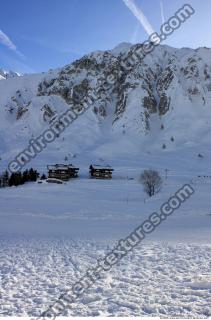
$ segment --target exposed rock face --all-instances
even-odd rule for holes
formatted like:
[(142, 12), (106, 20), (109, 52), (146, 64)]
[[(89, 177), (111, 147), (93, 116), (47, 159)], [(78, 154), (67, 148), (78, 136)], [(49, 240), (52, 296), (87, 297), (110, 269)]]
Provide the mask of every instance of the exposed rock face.
[(46, 122), (50, 122), (50, 121), (55, 115), (55, 111), (51, 109), (51, 107), (47, 104), (45, 104), (41, 109), (43, 112), (43, 120)]
[[(165, 134), (167, 128), (173, 127), (162, 124), (169, 119), (173, 121), (181, 121), (190, 114), (195, 120), (202, 109), (209, 113), (211, 101), (211, 49), (201, 48), (196, 50), (188, 49), (176, 49), (166, 46), (155, 47), (154, 51), (144, 57), (140, 53), (142, 49), (142, 44), (132, 45), (127, 44), (110, 51), (92, 53), (60, 69), (40, 75), (32, 75), (27, 78), (21, 77), (17, 78), (17, 84), (14, 90), (10, 90), (6, 98), (0, 100), (2, 108), (6, 113), (6, 119), (11, 122), (20, 124), (18, 128), (22, 135), (26, 133), (36, 135), (35, 128), (39, 134), (43, 126), (50, 124), (61, 113), (70, 108), (80, 112), (88, 96), (95, 97), (88, 113), (89, 128), (95, 127), (96, 131), (104, 136), (108, 133), (121, 134), (134, 133), (141, 137), (149, 136), (153, 132), (156, 139), (158, 130), (162, 131), (162, 138)], [(171, 130), (169, 139), (176, 135)], [(16, 79), (11, 79), (12, 83)], [(35, 77), (36, 81), (31, 78)]]
[[(139, 59), (134, 55), (141, 47), (141, 45), (130, 46), (125, 53), (125, 51), (113, 54), (115, 51), (96, 52), (86, 56), (61, 70), (56, 78), (49, 79), (45, 79), (39, 84), (38, 91), (38, 96), (60, 95), (71, 108), (76, 108), (83, 103), (84, 98), (93, 90), (97, 96), (97, 100), (93, 107), (93, 112), (100, 118), (106, 118), (108, 113), (109, 106), (113, 105), (113, 123), (116, 123), (124, 114), (129, 106), (130, 97), (136, 90), (137, 106), (141, 115), (148, 123), (150, 120), (150, 114), (157, 114), (161, 116), (165, 115), (171, 109), (172, 95), (174, 89), (179, 87), (187, 93), (190, 100), (195, 96), (201, 96), (204, 105), (206, 99), (203, 94), (198, 85), (201, 81), (200, 77), (203, 72), (204, 81), (203, 85), (207, 91), (211, 91), (211, 83), (210, 79), (211, 71), (211, 67), (206, 62), (202, 71), (201, 66), (203, 60), (200, 56), (200, 50), (207, 50), (205, 49), (194, 50), (186, 49), (179, 50), (166, 47), (160, 47), (143, 59)], [(116, 80), (111, 83), (107, 80), (110, 76)], [(148, 124), (146, 128), (151, 128)]]
[(10, 100), (5, 107), (6, 112), (7, 112), (10, 114), (15, 116), (16, 120), (17, 120), (21, 119), (24, 114), (29, 110), (30, 102), (31, 104), (30, 98), (29, 100), (23, 96), (21, 91), (19, 90), (18, 89), (15, 93), (15, 95), (10, 98)]
[(158, 108), (159, 114), (160, 116), (164, 115), (168, 112), (170, 107), (171, 97), (167, 97), (165, 93), (162, 93), (160, 97), (159, 105)]

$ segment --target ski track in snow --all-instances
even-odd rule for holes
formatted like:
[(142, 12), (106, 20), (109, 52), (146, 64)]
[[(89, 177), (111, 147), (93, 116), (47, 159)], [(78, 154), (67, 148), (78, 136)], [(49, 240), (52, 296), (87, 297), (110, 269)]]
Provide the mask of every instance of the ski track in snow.
[[(147, 316), (207, 317), (211, 315), (211, 288), (208, 281), (211, 276), (210, 271), (211, 245), (175, 244), (169, 244), (162, 242), (146, 242), (139, 246), (108, 273), (104, 273), (102, 279), (97, 282), (77, 303), (73, 304), (71, 310), (66, 310), (66, 315), (83, 316), (97, 316), (101, 315), (110, 316)], [(21, 316), (27, 315), (36, 316), (42, 311), (44, 311), (49, 304), (57, 299), (61, 293), (70, 288), (73, 283), (85, 272), (87, 267), (93, 267), (96, 263), (97, 258), (102, 257), (108, 251), (108, 243), (104, 241), (97, 242), (89, 241), (75, 241), (68, 239), (34, 239), (30, 238), (8, 239), (2, 238), (0, 242), (0, 274), (1, 282), (0, 301), (0, 315)]]
[[(172, 176), (164, 184), (162, 192), (151, 199), (147, 199), (137, 179), (131, 180), (115, 178), (111, 181), (97, 181), (86, 179), (77, 179), (61, 186), (51, 185), (28, 184), (17, 188), (1, 189), (0, 202), (0, 316), (37, 316), (44, 311), (65, 291), (85, 273), (87, 268), (94, 267), (98, 259), (104, 257), (105, 253), (111, 250), (116, 241), (125, 237), (151, 213), (159, 210), (161, 204), (194, 176)], [(191, 317), (195, 318), (211, 316), (211, 243), (210, 230), (211, 226), (210, 211), (210, 179), (198, 178), (192, 182), (195, 190), (194, 196), (189, 200), (140, 245), (109, 272), (103, 274), (102, 278), (71, 307), (64, 315), (81, 316), (132, 316)]]

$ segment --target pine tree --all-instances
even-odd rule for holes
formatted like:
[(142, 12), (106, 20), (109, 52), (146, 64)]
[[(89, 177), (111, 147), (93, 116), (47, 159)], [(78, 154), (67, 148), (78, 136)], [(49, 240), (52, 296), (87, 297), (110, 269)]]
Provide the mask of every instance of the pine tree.
[(32, 167), (29, 171), (29, 181), (35, 182), (35, 180), (36, 182), (39, 176), (39, 174), (36, 169), (35, 171)]
[(22, 182), (25, 183), (29, 181), (29, 171), (26, 169), (23, 173), (22, 178)]
[(18, 186), (23, 184), (24, 183), (23, 181), (23, 177), (21, 172), (16, 172), (18, 173), (12, 173), (12, 174), (9, 180), (9, 184), (10, 188), (12, 186)]
[(9, 174), (7, 170), (3, 173), (2, 178), (2, 186), (4, 187), (8, 186), (9, 182)]

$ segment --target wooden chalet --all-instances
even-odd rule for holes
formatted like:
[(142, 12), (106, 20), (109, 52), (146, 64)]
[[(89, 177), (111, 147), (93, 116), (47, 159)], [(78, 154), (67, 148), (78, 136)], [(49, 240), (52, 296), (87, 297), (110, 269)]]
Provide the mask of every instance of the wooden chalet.
[(90, 165), (89, 169), (90, 177), (90, 178), (101, 179), (112, 179), (112, 174), (114, 170), (109, 166), (94, 165)]
[(74, 178), (78, 177), (78, 174), (79, 168), (76, 167), (71, 164), (67, 165), (59, 164), (55, 164), (57, 165), (49, 165), (47, 166), (48, 172), (48, 178), (61, 179), (59, 180), (67, 181), (72, 178)]

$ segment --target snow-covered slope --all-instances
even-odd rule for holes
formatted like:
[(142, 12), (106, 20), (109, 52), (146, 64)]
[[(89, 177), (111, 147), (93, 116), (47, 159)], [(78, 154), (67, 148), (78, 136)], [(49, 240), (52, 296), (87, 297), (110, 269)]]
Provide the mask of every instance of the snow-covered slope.
[[(210, 130), (209, 120), (211, 116), (211, 49), (201, 48), (195, 50), (186, 48), (176, 49), (166, 46), (159, 46), (142, 60), (136, 60), (130, 63), (133, 53), (141, 48), (142, 44), (132, 45), (125, 43), (110, 51), (100, 51), (92, 53), (63, 68), (45, 73), (12, 78), (0, 82), (0, 140), (1, 164), (6, 163), (27, 146), (30, 139), (38, 136), (47, 128), (54, 117), (71, 108), (78, 109), (89, 91), (97, 94), (97, 98), (91, 108), (81, 116), (53, 143), (35, 160), (45, 163), (49, 161), (61, 161), (76, 155), (81, 158), (88, 154), (92, 158), (117, 158), (123, 156), (138, 157), (145, 152), (165, 153), (169, 151), (176, 152), (187, 148), (206, 149), (209, 144)], [(113, 84), (108, 84), (107, 80), (109, 76), (114, 76), (116, 80)]]

